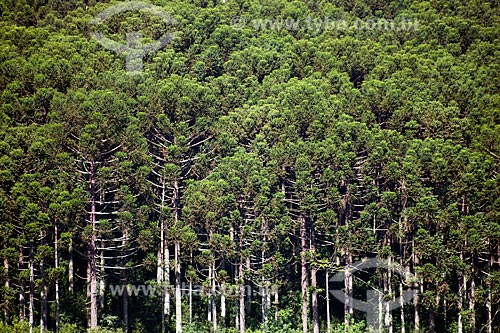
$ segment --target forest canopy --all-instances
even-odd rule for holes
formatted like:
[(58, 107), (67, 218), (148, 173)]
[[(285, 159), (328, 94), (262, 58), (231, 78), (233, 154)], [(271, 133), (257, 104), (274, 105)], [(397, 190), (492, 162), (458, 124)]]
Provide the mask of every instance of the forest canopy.
[[(4, 0), (0, 2), (0, 304), (0, 332), (197, 332), (334, 333), (338, 332), (469, 333), (500, 332), (500, 10), (498, 0), (332, 0), (155, 0), (143, 1), (49, 0)], [(356, 301), (373, 304), (373, 311), (361, 309)], [(409, 290), (411, 299), (401, 298)]]

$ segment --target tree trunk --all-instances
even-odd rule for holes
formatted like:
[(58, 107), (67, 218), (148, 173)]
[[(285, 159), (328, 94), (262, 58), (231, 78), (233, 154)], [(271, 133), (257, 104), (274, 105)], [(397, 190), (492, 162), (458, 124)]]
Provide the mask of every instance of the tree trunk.
[(429, 333), (435, 333), (435, 313), (434, 308), (431, 307), (429, 310)]
[(274, 312), (275, 318), (276, 323), (278, 321), (279, 307), (279, 290), (280, 289), (276, 288), (274, 296), (275, 314)]
[(262, 324), (264, 328), (267, 328), (269, 318), (268, 317), (269, 310), (268, 305), (268, 293), (269, 295), (268, 285), (265, 280), (263, 277), (260, 291), (261, 301), (261, 310)]
[[(487, 296), (486, 300), (487, 316), (487, 333), (492, 333), (492, 322), (493, 318), (492, 313), (492, 299), (491, 282), (487, 280)], [(491, 254), (488, 263), (488, 274), (490, 277), (491, 273), (491, 269), (494, 263), (494, 256), (495, 255)]]
[[(55, 285), (55, 333), (59, 333), (60, 317), (60, 290), (58, 274), (56, 274)], [(58, 270), (59, 266), (59, 236), (58, 221), (56, 218), (54, 226), (54, 263), (56, 271)]]
[[(390, 307), (390, 302), (386, 301), (385, 303), (384, 301), (385, 306), (384, 313), (385, 317), (384, 318), (384, 323), (388, 333), (393, 333), (393, 322), (392, 313)], [(384, 291), (384, 295), (387, 297), (391, 296), (392, 299), (392, 272), (389, 268), (385, 273)], [(388, 260), (388, 264), (390, 268), (392, 264), (392, 257), (389, 256)]]
[(429, 310), (429, 333), (435, 333), (436, 329), (435, 319), (436, 311), (437, 310), (439, 309), (440, 298), (439, 291), (439, 287), (440, 286), (436, 285), (436, 294), (435, 303), (433, 307)]
[[(352, 254), (350, 250), (350, 244), (346, 244), (343, 248), (342, 251), (345, 258), (345, 262), (346, 264), (344, 272), (344, 286), (345, 290), (344, 309), (344, 323), (347, 330), (350, 326), (350, 319), (353, 314), (353, 310), (351, 302), (353, 288), (352, 263)], [(346, 192), (342, 199), (342, 203), (344, 208), (343, 218), (342, 216), (344, 226), (347, 228), (349, 227), (350, 212), (350, 195), (349, 184), (345, 184)]]
[(313, 264), (311, 267), (311, 285), (312, 289), (311, 294), (311, 301), (313, 320), (313, 333), (319, 333), (319, 320), (318, 305), (317, 282), (317, 268), (314, 262), (315, 250), (315, 230), (313, 225), (311, 228), (311, 242), (310, 242), (312, 261), (313, 259)]
[(266, 293), (265, 306), (266, 324), (266, 330), (269, 320), (269, 313), (271, 306), (271, 293), (269, 283), (268, 284), (266, 287)]
[(243, 259), (240, 255), (239, 270), (239, 321), (240, 333), (245, 333), (245, 295), (244, 276), (243, 263)]
[(457, 333), (463, 333), (462, 311), (463, 309), (463, 293), (464, 289), (465, 277), (459, 277), (458, 292), (458, 316), (457, 321), (458, 319), (457, 328)]
[(350, 327), (350, 317), (352, 316), (353, 310), (351, 305), (351, 301), (353, 286), (353, 279), (351, 271), (352, 263), (352, 256), (348, 247), (345, 250), (346, 261), (346, 265), (344, 277), (345, 298), (344, 303), (344, 322), (346, 327)]
[(476, 297), (475, 292), (475, 274), (474, 259), (472, 258), (471, 268), (472, 272), (471, 271), (470, 289), (469, 308), (471, 312), (470, 317), (470, 332), (472, 333), (476, 333), (476, 327), (475, 300), (476, 302), (475, 297)]
[(226, 283), (222, 282), (221, 287), (220, 300), (221, 298), (221, 326), (224, 327), (226, 326), (226, 295), (225, 284)]
[(165, 333), (166, 329), (165, 324), (165, 319), (166, 315), (164, 306), (166, 294), (168, 291), (165, 285), (164, 280), (163, 260), (164, 256), (164, 227), (163, 223), (160, 217), (159, 227), (160, 225), (160, 240), (158, 244), (157, 253), (157, 283), (161, 291), (161, 304), (160, 302), (161, 309), (160, 313), (161, 313), (160, 317), (161, 323), (161, 333)]
[[(244, 260), (243, 255), (243, 230), (244, 222), (240, 219), (239, 230), (239, 246), (240, 254), (239, 259), (238, 274), (239, 296), (239, 302), (238, 306), (239, 314), (239, 325), (240, 333), (245, 333), (246, 328), (245, 317), (245, 310), (246, 312), (245, 303), (245, 280), (243, 264)], [(239, 208), (244, 215), (243, 210), (243, 205), (240, 197)]]
[[(48, 303), (47, 299), (48, 295), (48, 291), (46, 271), (46, 259), (42, 257), (40, 264), (41, 281), (40, 290), (40, 329), (41, 333), (47, 332), (48, 327)], [(42, 241), (42, 245), (46, 245), (46, 238), (44, 232), (41, 236)]]
[(170, 311), (169, 268), (169, 255), (168, 244), (166, 236), (166, 228), (165, 221), (163, 216), (165, 207), (166, 197), (166, 186), (165, 181), (162, 177), (161, 182), (161, 187), (162, 189), (159, 216), (160, 238), (158, 246), (157, 271), (157, 282), (161, 289), (161, 332), (165, 333), (166, 327), (165, 328), (166, 318), (170, 315)]
[(325, 290), (326, 310), (326, 317), (327, 333), (331, 333), (331, 323), (330, 304), (330, 299), (329, 280), (329, 269), (326, 270), (325, 283)]
[(68, 252), (69, 257), (68, 270), (68, 288), (70, 293), (73, 293), (74, 289), (74, 267), (73, 248), (73, 241), (71, 237)]
[(400, 304), (399, 302), (400, 310), (400, 317), (401, 327), (400, 329), (401, 333), (406, 333), (405, 324), (405, 317), (404, 300), (402, 296), (404, 293), (403, 282), (404, 281), (400, 280), (399, 285), (399, 293), (400, 297), (399, 298)]
[[(415, 333), (420, 333), (421, 326), (420, 315), (420, 297), (423, 293), (423, 283), (422, 281), (417, 279), (417, 286), (418, 286), (415, 293), (414, 302), (414, 317)], [(415, 277), (417, 277), (417, 275), (415, 272)]]
[(163, 248), (164, 246), (163, 271), (164, 276), (163, 280), (165, 291), (165, 296), (163, 300), (163, 312), (165, 317), (170, 321), (170, 299), (171, 295), (170, 294), (171, 290), (170, 281), (170, 251), (168, 245), (168, 241), (165, 236), (164, 243)]
[[(10, 290), (10, 286), (9, 269), (9, 264), (7, 256), (4, 259), (4, 267), (6, 280), (5, 278), (5, 284), (4, 284), (6, 292)], [(6, 300), (5, 303), (4, 312), (5, 324), (8, 325), (10, 321), (10, 313), (9, 309), (10, 305), (10, 300)]]
[(99, 299), (100, 307), (103, 311), (104, 310), (105, 302), (105, 268), (104, 247), (104, 243), (102, 240), (101, 242), (100, 258), (99, 271)]
[(182, 333), (182, 302), (181, 285), (180, 250), (180, 241), (176, 239), (175, 244), (175, 255), (174, 259), (175, 263), (175, 292), (176, 314), (176, 333)]
[(420, 318), (419, 314), (420, 306), (420, 290), (421, 286), (419, 282), (418, 275), (415, 269), (419, 264), (419, 259), (415, 251), (416, 251), (415, 247), (414, 240), (412, 242), (413, 260), (414, 268), (415, 286), (415, 291), (413, 300), (414, 308), (414, 329), (415, 333), (420, 333)]
[(30, 274), (29, 283), (29, 323), (30, 333), (34, 332), (33, 331), (34, 325), (34, 252), (33, 245), (31, 242), (30, 246), (29, 267)]
[[(180, 262), (181, 258), (180, 240), (176, 239), (174, 243), (174, 265), (175, 287), (176, 329), (176, 333), (182, 333), (182, 312), (181, 277), (181, 264)], [(174, 224), (177, 225), (179, 218), (179, 190), (178, 183), (176, 180), (174, 184), (173, 196), (172, 197), (173, 202)]]
[(318, 305), (317, 284), (317, 268), (313, 267), (311, 270), (311, 284), (312, 290), (311, 297), (311, 301), (313, 317), (313, 332), (315, 333), (319, 333), (319, 320)]
[(446, 327), (448, 326), (447, 313), (448, 309), (447, 311), (447, 305), (448, 307), (446, 297), (443, 297), (443, 314), (444, 326)]
[(208, 279), (210, 286), (210, 290), (208, 296), (208, 297), (207, 318), (208, 322), (212, 322), (212, 318), (213, 318), (212, 314), (213, 308), (212, 304), (213, 300), (211, 291), (213, 275), (212, 268), (213, 267), (211, 263), (210, 262), (208, 274)]
[[(24, 320), (26, 316), (26, 310), (25, 289), (25, 282), (24, 278), (21, 277), (19, 281), (20, 286), (19, 297), (19, 317), (20, 321), (24, 321)], [(24, 268), (24, 260), (23, 247), (21, 244), (19, 247), (18, 269), (21, 273)]]
[(95, 254), (95, 246), (89, 245), (89, 249), (88, 256), (89, 256), (88, 263), (88, 273), (87, 282), (90, 288), (89, 295), (90, 299), (89, 320), (89, 328), (97, 327), (98, 300), (97, 281), (96, 261)]
[[(261, 304), (262, 320), (262, 324), (265, 330), (267, 330), (269, 319), (270, 297), (270, 293), (269, 289), (270, 283), (266, 276), (262, 276), (261, 283), (261, 288), (260, 292), (261, 296)], [(262, 218), (262, 238), (263, 244), (267, 244), (267, 235), (268, 231), (267, 220), (264, 218)], [(265, 248), (266, 247), (262, 246), (261, 251), (261, 267), (264, 268), (266, 257), (266, 253)]]
[[(457, 333), (463, 333), (463, 320), (462, 316), (463, 306), (463, 301), (467, 283), (466, 276), (464, 273), (463, 276), (459, 277), (458, 288), (458, 314)], [(460, 260), (463, 261), (463, 249), (460, 253)]]
[(385, 310), (384, 305), (385, 287), (384, 289), (385, 279), (386, 281), (385, 276), (386, 274), (381, 270), (377, 269), (377, 271), (380, 271), (382, 276), (381, 280), (379, 280), (379, 289), (384, 291), (382, 293), (380, 292), (376, 292), (377, 306), (378, 304), (377, 314), (377, 318), (376, 329), (380, 331), (384, 331), (384, 316)]
[(216, 333), (217, 331), (217, 311), (216, 290), (216, 276), (215, 271), (216, 273), (215, 259), (212, 265), (212, 280), (211, 291), (211, 295), (212, 303), (211, 301), (212, 309), (212, 324), (213, 332)]
[(128, 332), (129, 322), (129, 318), (128, 311), (129, 313), (128, 306), (128, 295), (127, 284), (125, 280), (123, 280), (124, 284), (122, 284), (122, 285), (126, 286), (125, 291), (122, 296), (123, 316), (123, 320), (124, 332)]
[[(126, 292), (124, 292), (122, 296), (123, 316), (123, 321), (124, 331), (128, 333), (129, 327), (129, 301), (128, 296), (129, 296), (127, 288), (128, 288), (128, 281), (127, 272), (125, 269), (122, 273), (122, 286), (126, 286)], [(125, 254), (127, 245), (129, 240), (128, 237), (128, 231), (126, 227), (122, 236), (122, 249), (124, 254)], [(126, 268), (127, 262), (126, 257), (124, 256), (122, 260), (122, 267)]]
[(302, 312), (301, 316), (302, 320), (302, 327), (303, 333), (308, 333), (308, 282), (309, 276), (307, 266), (307, 231), (306, 220), (304, 216), (300, 216), (300, 228), (301, 250), (301, 292)]
[(93, 162), (91, 166), (90, 185), (90, 202), (91, 206), (90, 217), (90, 221), (92, 228), (92, 232), (88, 246), (87, 261), (88, 268), (87, 271), (87, 287), (90, 289), (89, 294), (90, 299), (89, 302), (90, 309), (89, 310), (89, 328), (97, 327), (98, 323), (98, 302), (97, 279), (97, 265), (96, 259), (97, 250), (96, 248), (97, 232), (96, 203), (95, 174), (95, 165)]
[(193, 314), (193, 301), (192, 303), (193, 297), (193, 285), (191, 279), (189, 282), (189, 320), (190, 324), (192, 322)]
[[(239, 302), (240, 302), (239, 297), (235, 300), (235, 327), (237, 332), (241, 331), (240, 330), (240, 319)], [(238, 289), (238, 294), (240, 291), (238, 287)]]
[[(404, 266), (405, 275), (401, 279), (399, 283), (399, 292), (400, 298), (399, 296), (400, 305), (400, 309), (401, 333), (406, 333), (405, 320), (405, 304), (404, 300), (402, 296), (404, 294), (403, 279), (404, 278), (406, 283), (408, 281), (408, 277), (410, 273), (410, 267), (408, 266)], [(402, 257), (400, 263), (402, 267), (403, 265), (403, 259)]]
[[(246, 300), (245, 309), (246, 313), (251, 313), (252, 299), (252, 293), (250, 293), (246, 295), (245, 302)], [(250, 272), (250, 257), (247, 257), (245, 261), (245, 266), (247, 271)]]

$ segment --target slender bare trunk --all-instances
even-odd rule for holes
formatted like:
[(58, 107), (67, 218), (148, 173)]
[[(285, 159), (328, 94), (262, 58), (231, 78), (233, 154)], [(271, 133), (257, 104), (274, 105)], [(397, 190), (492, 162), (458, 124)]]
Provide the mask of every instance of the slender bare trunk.
[(166, 294), (168, 291), (164, 283), (164, 272), (163, 268), (164, 248), (164, 225), (160, 217), (159, 227), (160, 225), (160, 239), (157, 250), (157, 283), (161, 291), (161, 309), (160, 313), (161, 313), (160, 317), (161, 323), (161, 333), (165, 333), (166, 329), (165, 324), (165, 319), (166, 315), (164, 306)]
[[(493, 321), (492, 312), (492, 296), (491, 285), (491, 281), (487, 281), (487, 297), (486, 301), (487, 315), (487, 333), (492, 333), (492, 319)], [(491, 269), (494, 263), (494, 256), (495, 255), (491, 254), (488, 263), (488, 274), (490, 277), (491, 273)]]
[(100, 308), (104, 310), (105, 300), (105, 268), (104, 247), (104, 243), (102, 240), (101, 243), (100, 257), (99, 272), (99, 298)]
[(399, 297), (400, 304), (399, 302), (400, 310), (400, 315), (401, 327), (400, 329), (401, 333), (406, 333), (405, 322), (405, 317), (404, 300), (402, 296), (404, 293), (403, 283), (402, 279), (399, 283), (399, 295), (402, 297)]
[(435, 333), (435, 312), (433, 308), (431, 307), (429, 310), (429, 333)]
[(157, 282), (161, 289), (161, 333), (165, 333), (166, 328), (165, 325), (166, 318), (169, 314), (170, 310), (169, 291), (169, 284), (167, 280), (169, 277), (168, 271), (169, 259), (168, 246), (166, 238), (166, 225), (163, 216), (165, 207), (166, 195), (166, 186), (165, 181), (162, 177), (161, 182), (162, 189), (159, 216), (160, 238), (158, 246), (157, 265)]
[(472, 333), (476, 333), (476, 321), (475, 304), (476, 300), (475, 289), (475, 276), (474, 257), (472, 257), (472, 261), (471, 266), (472, 271), (470, 283), (470, 293), (469, 304), (469, 308), (471, 312), (470, 317), (470, 332)]
[[(462, 316), (463, 306), (463, 301), (467, 284), (466, 276), (464, 273), (463, 276), (459, 277), (458, 290), (458, 318), (457, 329), (457, 333), (463, 333), (463, 320)], [(463, 249), (460, 254), (460, 259), (462, 262), (464, 258), (463, 253)]]
[(326, 310), (326, 317), (327, 333), (331, 333), (331, 322), (330, 303), (330, 299), (329, 280), (329, 271), (327, 268), (326, 272), (325, 281), (325, 290)]
[(462, 319), (463, 301), (463, 295), (464, 289), (465, 277), (459, 277), (458, 294), (458, 314), (457, 333), (463, 333), (463, 323)]
[(164, 299), (163, 307), (163, 311), (168, 320), (170, 320), (171, 307), (170, 300), (171, 296), (170, 294), (171, 290), (170, 281), (170, 251), (168, 245), (168, 241), (165, 236), (164, 252), (163, 267), (164, 278), (163, 279), (165, 286), (166, 291)]
[(73, 248), (73, 241), (71, 237), (68, 252), (69, 257), (68, 270), (68, 288), (70, 293), (74, 293), (74, 267)]
[[(193, 282), (191, 277), (189, 280), (189, 321), (191, 324), (193, 317)], [(193, 255), (192, 250), (190, 254), (191, 260), (191, 266), (193, 263)]]
[[(47, 331), (48, 327), (48, 299), (47, 301), (48, 293), (48, 289), (46, 271), (46, 259), (42, 257), (40, 263), (41, 282), (40, 289), (40, 332), (43, 333)], [(41, 236), (42, 241), (42, 245), (46, 245), (46, 240), (45, 235), (43, 232)]]
[(313, 319), (313, 332), (315, 333), (319, 333), (319, 320), (318, 305), (317, 284), (317, 268), (313, 267), (311, 270), (311, 285), (312, 289), (311, 296), (311, 300)]
[[(241, 331), (240, 330), (240, 319), (239, 302), (240, 302), (239, 297), (235, 300), (235, 327), (237, 332)], [(238, 292), (239, 294), (239, 289)]]
[(222, 281), (221, 288), (220, 298), (221, 302), (221, 326), (224, 327), (226, 326), (226, 294), (225, 283), (223, 282)]
[(89, 255), (88, 272), (89, 276), (87, 278), (88, 283), (90, 286), (89, 296), (90, 298), (90, 310), (89, 308), (90, 315), (89, 320), (90, 318), (89, 327), (92, 328), (97, 327), (98, 319), (97, 321), (98, 311), (98, 301), (97, 278), (95, 251), (91, 244), (91, 249), (88, 254)]
[[(238, 271), (239, 296), (239, 302), (238, 306), (239, 314), (239, 325), (240, 333), (245, 333), (246, 328), (245, 315), (246, 308), (245, 305), (245, 280), (243, 262), (244, 264), (243, 249), (243, 230), (244, 222), (240, 219), (239, 230), (239, 249), (240, 251)], [(244, 214), (243, 211), (243, 205), (242, 200), (240, 197), (239, 206), (240, 211)]]
[[(191, 324), (193, 317), (193, 281), (191, 276), (189, 279), (189, 292), (188, 290), (189, 296), (189, 321)], [(191, 249), (190, 254), (190, 262), (192, 267), (194, 267), (193, 262), (193, 252)]]
[[(24, 320), (26, 316), (26, 310), (25, 289), (25, 281), (23, 277), (20, 277), (19, 282), (20, 286), (19, 297), (19, 317), (20, 321), (24, 321)], [(24, 268), (24, 258), (23, 247), (21, 244), (19, 247), (19, 251), (18, 268), (21, 272)]]
[[(246, 295), (245, 302), (246, 302), (245, 306), (245, 310), (247, 313), (251, 313), (252, 301), (252, 293)], [(247, 257), (245, 260), (245, 266), (247, 271), (250, 272), (251, 270), (250, 257)], [(247, 224), (246, 222), (245, 225)]]
[(127, 288), (124, 290), (126, 290), (123, 294), (122, 297), (123, 317), (124, 332), (128, 332), (129, 322), (129, 316), (128, 311), (129, 313), (128, 306), (128, 291), (127, 289), (129, 287), (127, 285), (124, 279), (125, 284), (124, 284)]
[[(181, 277), (181, 266), (180, 257), (181, 255), (180, 240), (176, 239), (174, 243), (174, 265), (175, 287), (175, 303), (176, 325), (176, 333), (182, 333), (182, 312)], [(179, 219), (179, 189), (178, 182), (176, 181), (174, 182), (173, 197), (172, 196), (173, 202), (174, 224), (177, 224)]]
[[(269, 285), (270, 285), (269, 281), (266, 276), (262, 276), (261, 283), (261, 303), (262, 323), (265, 330), (267, 330), (268, 323), (269, 319), (270, 297)], [(264, 245), (267, 243), (267, 235), (268, 231), (267, 220), (264, 218), (262, 218), (262, 240)], [(264, 267), (265, 263), (266, 255), (265, 247), (263, 246), (261, 249), (261, 267)]]
[[(414, 329), (416, 333), (419, 333), (420, 331), (420, 326), (419, 307), (420, 307), (419, 303), (419, 299), (420, 295), (419, 289), (418, 287), (415, 289), (414, 300), (413, 298), (414, 308)], [(418, 282), (417, 281), (417, 286), (418, 286)]]
[(212, 304), (211, 302), (212, 308), (212, 324), (213, 332), (216, 333), (217, 331), (217, 311), (216, 290), (216, 273), (215, 275), (216, 270), (215, 263), (215, 259), (212, 265), (212, 279), (211, 292)]
[(344, 322), (346, 327), (350, 327), (350, 318), (352, 315), (353, 310), (352, 309), (351, 301), (353, 286), (353, 279), (351, 270), (352, 264), (352, 256), (349, 249), (347, 247), (345, 250), (346, 261), (346, 265), (344, 273), (344, 286), (345, 290), (344, 311)]
[(182, 308), (181, 279), (180, 256), (180, 241), (176, 239), (175, 244), (175, 255), (174, 259), (175, 265), (174, 263), (175, 269), (175, 292), (176, 314), (176, 333), (182, 333)]
[[(384, 315), (385, 315), (384, 319), (384, 323), (388, 333), (393, 333), (393, 322), (392, 313), (390, 307), (390, 302), (386, 301), (385, 303), (384, 301), (385, 306)], [(392, 271), (389, 269), (385, 272), (384, 291), (384, 295), (387, 297), (391, 296), (392, 299), (392, 282), (391, 284), (392, 276)], [(388, 260), (389, 267), (392, 265), (392, 257), (389, 257)]]
[(376, 292), (377, 302), (378, 306), (377, 313), (377, 320), (376, 329), (379, 330), (384, 331), (384, 315), (385, 311), (384, 304), (385, 290), (384, 286), (385, 282), (385, 272), (381, 272), (382, 278), (379, 282), (379, 286), (380, 290), (383, 290), (383, 292)]
[(268, 284), (263, 277), (260, 293), (261, 299), (261, 310), (262, 324), (264, 328), (267, 328), (268, 323), (269, 319), (268, 316), (269, 312), (268, 301), (269, 295)]
[(245, 295), (244, 276), (243, 263), (243, 259), (244, 258), (240, 257), (239, 270), (239, 321), (240, 333), (245, 333)]
[(30, 246), (29, 267), (30, 274), (29, 281), (29, 323), (30, 333), (34, 332), (33, 331), (34, 325), (34, 254), (33, 243), (31, 243)]
[(313, 333), (319, 333), (319, 320), (318, 305), (317, 282), (317, 272), (318, 270), (314, 262), (315, 250), (315, 234), (314, 225), (311, 228), (311, 240), (310, 244), (311, 250), (311, 254), (313, 258), (313, 264), (311, 267), (311, 285), (312, 289), (311, 294), (311, 301), (313, 321)]
[[(404, 293), (403, 281), (403, 277), (402, 277), (399, 283), (399, 293), (400, 297), (399, 298), (400, 309), (401, 333), (406, 333), (405, 316), (405, 304), (404, 300), (402, 296)], [(408, 281), (408, 277), (410, 273), (410, 267), (405, 265), (404, 269), (405, 273), (404, 278), (406, 283)], [(401, 258), (401, 260), (400, 264), (403, 265), (403, 258)]]
[(432, 312), (432, 317), (430, 321), (429, 328), (430, 333), (434, 333), (436, 330), (435, 319), (436, 311), (439, 309), (440, 297), (438, 286), (436, 286), (436, 292), (434, 308), (431, 308), (429, 315), (430, 315), (430, 317)]
[(302, 327), (303, 333), (308, 333), (308, 280), (307, 257), (307, 231), (306, 220), (304, 216), (300, 216), (300, 228), (301, 250), (301, 291), (302, 313), (301, 317), (302, 319)]
[(48, 329), (48, 303), (47, 299), (48, 293), (48, 287), (46, 282), (42, 280), (42, 282), (40, 294), (40, 302), (41, 300), (40, 309), (41, 313), (40, 314), (40, 330), (42, 333), (47, 331)]
[(210, 284), (210, 290), (208, 298), (207, 317), (208, 322), (212, 322), (212, 318), (213, 318), (212, 314), (213, 308), (212, 304), (213, 300), (211, 292), (211, 290), (213, 275), (212, 269), (213, 265), (210, 263), (209, 267), (208, 276), (208, 280)]
[[(56, 274), (55, 285), (55, 333), (59, 333), (60, 317), (60, 290), (59, 279)], [(59, 228), (58, 221), (56, 218), (54, 226), (54, 263), (56, 271), (58, 271), (59, 265)]]
[(265, 308), (265, 312), (266, 320), (265, 327), (267, 330), (268, 321), (269, 323), (269, 313), (271, 306), (271, 293), (269, 283), (268, 281), (268, 285), (266, 287), (266, 291)]
[[(123, 315), (123, 319), (124, 331), (128, 333), (129, 327), (129, 301), (128, 296), (129, 296), (128, 292), (124, 292), (122, 296)], [(128, 239), (128, 230), (129, 229), (125, 228), (122, 237), (122, 248), (125, 253), (127, 247)], [(127, 272), (125, 269), (122, 273), (122, 286), (128, 286), (128, 281)], [(126, 256), (122, 260), (122, 266), (126, 268)]]
[(447, 302), (446, 297), (443, 297), (443, 314), (444, 326), (446, 327), (448, 326), (447, 313), (448, 309), (447, 311)]
[(279, 290), (280, 289), (276, 288), (274, 296), (274, 304), (275, 308), (274, 317), (276, 318), (274, 318), (276, 322), (278, 321), (279, 307)]
[[(352, 255), (350, 247), (350, 244), (346, 244), (343, 248), (342, 251), (345, 258), (345, 262), (346, 264), (344, 272), (344, 286), (345, 290), (344, 309), (344, 323), (347, 330), (350, 326), (350, 319), (353, 314), (353, 310), (351, 302), (353, 289), (352, 262)], [(349, 184), (345, 184), (346, 193), (342, 201), (344, 208), (344, 213), (342, 218), (344, 226), (347, 228), (349, 227), (350, 211), (350, 197)]]
[(97, 279), (97, 264), (96, 259), (97, 250), (96, 252), (97, 229), (96, 206), (95, 172), (95, 165), (93, 162), (91, 166), (90, 185), (90, 200), (91, 202), (90, 221), (92, 228), (92, 232), (88, 246), (88, 252), (87, 256), (88, 264), (88, 268), (87, 285), (90, 286), (90, 290), (89, 294), (90, 298), (89, 304), (91, 305), (89, 310), (90, 314), (89, 328), (97, 327), (98, 323), (98, 302)]
[(415, 291), (413, 300), (414, 308), (414, 329), (415, 333), (420, 333), (420, 318), (419, 314), (420, 306), (420, 290), (421, 286), (419, 282), (418, 275), (415, 269), (419, 264), (419, 259), (416, 253), (415, 244), (414, 245), (414, 240), (412, 240), (412, 246), (414, 270), (415, 283), (414, 288), (415, 286)]
[[(5, 280), (5, 284), (4, 284), (6, 292), (10, 290), (9, 265), (9, 262), (7, 257), (5, 257), (4, 260)], [(10, 301), (8, 298), (5, 302), (4, 313), (5, 323), (8, 324), (10, 320), (10, 313), (9, 309), (10, 305), (9, 303)]]

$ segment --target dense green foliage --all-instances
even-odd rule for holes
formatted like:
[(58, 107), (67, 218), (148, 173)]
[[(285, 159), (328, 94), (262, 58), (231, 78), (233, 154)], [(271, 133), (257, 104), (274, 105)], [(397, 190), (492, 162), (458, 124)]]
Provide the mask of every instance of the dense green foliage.
[[(180, 322), (184, 332), (237, 332), (237, 326), (251, 332), (327, 332), (364, 332), (364, 314), (327, 295), (327, 278), (361, 258), (376, 257), (398, 263), (415, 278), (408, 280), (379, 269), (336, 286), (361, 298), (372, 285), (382, 290), (386, 301), (399, 297), (400, 288), (413, 286), (419, 291), (412, 302), (381, 317), (382, 328), (390, 332), (500, 332), (500, 286), (500, 8), (497, 0), (391, 0), (288, 0), (156, 0), (177, 22), (170, 26), (154, 15), (135, 11), (117, 14), (96, 28), (90, 21), (111, 4), (94, 0), (3, 0), (0, 6), (0, 253), (3, 263), (0, 273), (0, 332), (26, 332), (40, 324), (42, 331), (79, 332), (98, 324), (104, 330), (121, 329), (128, 332), (174, 332)], [(154, 40), (166, 31), (176, 32), (172, 42), (159, 51), (145, 54), (143, 74), (131, 75), (125, 71), (125, 57), (103, 47), (91, 35), (97, 28), (123, 42), (126, 32), (137, 31)], [(324, 18), (354, 22), (383, 19), (419, 23), (406, 29), (347, 29), (306, 26)], [(108, 286), (168, 286), (169, 295), (114, 295)], [(242, 284), (263, 292), (270, 285), (272, 292), (244, 296)], [(190, 297), (188, 291), (200, 284), (207, 294)], [(227, 287), (238, 291), (230, 295), (208, 292)], [(294, 29), (275, 24), (298, 21)]]

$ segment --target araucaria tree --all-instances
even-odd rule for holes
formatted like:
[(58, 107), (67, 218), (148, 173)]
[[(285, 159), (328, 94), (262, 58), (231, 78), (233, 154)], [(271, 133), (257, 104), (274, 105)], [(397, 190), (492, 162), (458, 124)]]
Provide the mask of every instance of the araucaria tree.
[[(499, 1), (379, 1), (189, 0), (149, 1), (156, 9), (138, 9), (132, 2), (6, 0), (0, 4), (0, 332), (79, 332), (84, 330), (134, 332), (277, 332), (304, 333), (369, 331), (365, 316), (352, 299), (369, 300), (377, 310), (371, 325), (386, 333), (448, 332), (473, 333), (500, 331), (500, 85), (498, 77), (500, 48)], [(142, 72), (127, 73), (126, 56), (115, 53), (93, 37), (95, 31), (137, 51), (169, 32), (172, 38), (161, 50), (144, 53)], [(377, 267), (356, 272), (355, 265), (372, 258), (396, 269)], [(415, 292), (410, 301), (399, 298), (410, 288)], [(100, 13), (111, 14), (96, 25), (92, 20)], [(342, 291), (338, 300), (331, 291)]]

